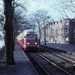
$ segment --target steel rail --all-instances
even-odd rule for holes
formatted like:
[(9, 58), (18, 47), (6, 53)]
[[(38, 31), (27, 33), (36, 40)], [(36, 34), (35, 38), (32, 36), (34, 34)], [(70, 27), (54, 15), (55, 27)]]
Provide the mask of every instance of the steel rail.
[(56, 64), (45, 57), (41, 54), (37, 53), (38, 55), (50, 63), (56, 67), (60, 69), (66, 73), (66, 74), (71, 75), (72, 75), (72, 74), (68, 72), (61, 67)]
[[(50, 75), (39, 63), (28, 53), (27, 55), (27, 52), (26, 55), (29, 56), (27, 57), (32, 59), (31, 63), (33, 61), (41, 68), (38, 70), (42, 70), (43, 74), (46, 75)], [(34, 64), (33, 63), (33, 65), (34, 65)]]
[(70, 63), (75, 63), (75, 60), (69, 59), (71, 58), (64, 57), (60, 55), (53, 53), (53, 54), (66, 60), (72, 62)]

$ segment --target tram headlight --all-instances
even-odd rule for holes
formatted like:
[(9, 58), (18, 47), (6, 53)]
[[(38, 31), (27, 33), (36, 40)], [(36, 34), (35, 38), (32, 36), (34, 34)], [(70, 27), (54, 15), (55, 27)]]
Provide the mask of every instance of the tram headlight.
[(34, 43), (37, 44), (37, 42)]
[(26, 43), (29, 45), (29, 42)]

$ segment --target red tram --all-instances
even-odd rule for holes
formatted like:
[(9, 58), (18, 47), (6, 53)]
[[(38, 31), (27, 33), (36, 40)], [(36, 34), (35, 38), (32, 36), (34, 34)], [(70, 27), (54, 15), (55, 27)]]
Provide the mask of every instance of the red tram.
[(17, 40), (19, 44), (20, 44), (24, 51), (29, 51), (34, 49), (36, 51), (40, 50), (39, 49), (39, 39), (38, 32), (35, 30), (29, 29), (31, 30), (25, 30), (20, 34), (17, 36)]

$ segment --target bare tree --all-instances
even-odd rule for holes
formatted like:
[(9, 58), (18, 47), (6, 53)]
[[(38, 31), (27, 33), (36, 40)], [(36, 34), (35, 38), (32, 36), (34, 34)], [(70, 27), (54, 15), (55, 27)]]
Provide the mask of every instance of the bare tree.
[[(4, 35), (5, 35), (5, 46), (6, 46), (6, 63), (7, 63), (7, 65), (11, 65), (14, 64), (13, 51), (14, 51), (14, 44), (16, 43), (14, 42), (15, 40), (14, 40), (14, 29), (13, 29), (13, 24), (17, 24), (18, 25), (18, 22), (21, 23), (21, 20), (23, 20), (23, 17), (21, 16), (21, 11), (18, 10), (19, 12), (17, 14), (14, 12), (14, 6), (17, 6), (15, 8), (17, 8), (19, 6), (24, 9), (23, 10), (26, 10), (26, 8), (19, 4), (15, 3), (16, 5), (14, 5), (14, 0), (13, 1), (12, 0), (7, 0), (8, 1), (4, 0), (4, 15), (5, 15), (5, 24), (4, 24), (4, 30), (5, 32)], [(10, 12), (8, 13), (8, 12)], [(22, 22), (24, 22), (22, 21)], [(12, 4), (13, 3), (13, 4)], [(3, 17), (3, 16), (2, 17)], [(17, 18), (16, 17), (17, 17)], [(16, 19), (15, 19), (16, 18)]]
[[(67, 18), (74, 17), (71, 15), (75, 15), (75, 1), (73, 0), (61, 0), (59, 3), (59, 4), (53, 6), (49, 6), (52, 8), (56, 10), (61, 14), (59, 15), (63, 15), (61, 16)], [(58, 0), (58, 1), (59, 1), (60, 0)]]
[[(7, 0), (9, 1), (4, 0), (4, 12), (6, 20), (5, 23), (4, 27), (5, 33), (5, 39), (6, 53), (6, 61), (7, 65), (11, 65), (14, 64), (14, 60), (13, 53), (14, 47), (13, 43), (14, 45), (13, 40), (13, 15), (12, 4), (12, 0)], [(8, 14), (8, 12), (9, 12), (9, 13)]]
[(39, 32), (39, 39), (40, 37), (39, 42), (41, 38), (41, 32), (40, 32), (42, 27), (44, 27), (44, 41), (46, 46), (46, 31), (45, 27), (49, 19), (50, 22), (51, 16), (49, 16), (47, 11), (45, 10), (37, 10), (33, 15), (34, 18), (33, 19), (36, 23), (37, 21)]
[[(19, 2), (21, 0), (15, 0), (13, 4), (14, 9), (13, 7), (14, 10), (14, 17), (13, 21), (14, 25), (14, 33), (16, 34), (19, 28), (22, 27), (22, 23), (25, 23), (25, 18), (27, 10), (26, 5), (28, 1), (29, 0), (25, 0), (24, 3), (25, 4), (23, 4)], [(24, 12), (24, 16), (23, 14)]]

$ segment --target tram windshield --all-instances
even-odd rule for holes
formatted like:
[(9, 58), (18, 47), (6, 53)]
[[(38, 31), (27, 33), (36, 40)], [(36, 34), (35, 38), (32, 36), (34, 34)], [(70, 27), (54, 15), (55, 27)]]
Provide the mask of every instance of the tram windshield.
[(37, 39), (38, 35), (37, 37), (37, 34), (27, 34), (26, 37), (28, 39)]

